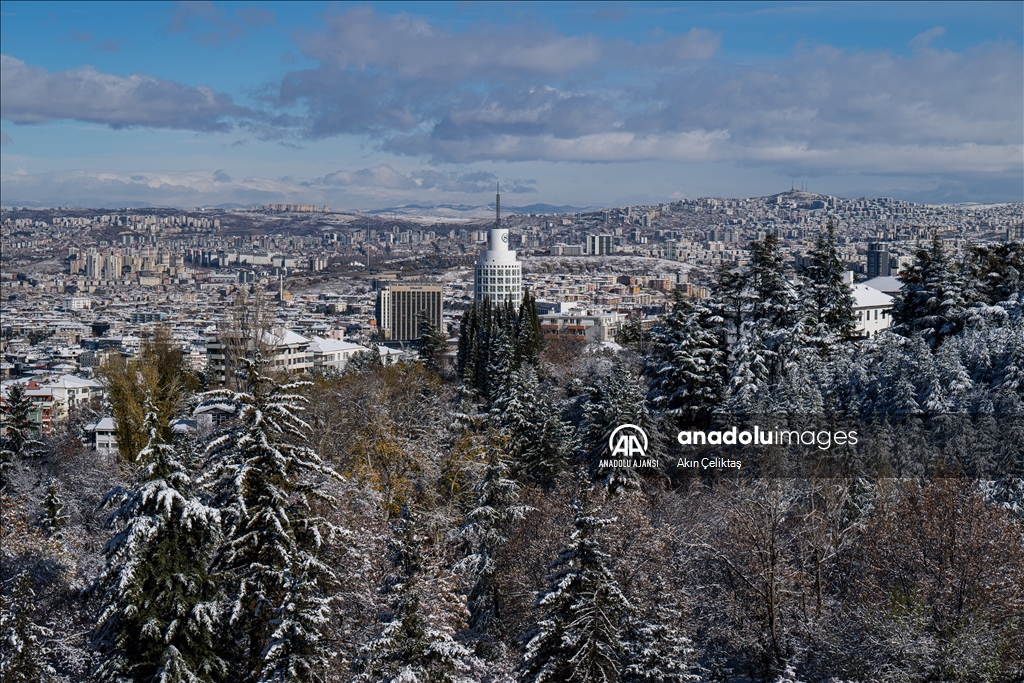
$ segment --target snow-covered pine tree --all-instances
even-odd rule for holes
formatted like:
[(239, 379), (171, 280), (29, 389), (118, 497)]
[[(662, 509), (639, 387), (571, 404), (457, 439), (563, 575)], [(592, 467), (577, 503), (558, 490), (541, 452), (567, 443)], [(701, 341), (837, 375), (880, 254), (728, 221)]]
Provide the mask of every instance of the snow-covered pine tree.
[(671, 603), (670, 592), (662, 586), (658, 597), (647, 614), (633, 614), (629, 619), (624, 639), (625, 658), (626, 664), (619, 679), (620, 683), (695, 683), (701, 680), (701, 676), (693, 672), (697, 664), (696, 650), (691, 639), (681, 631), (682, 613)]
[(724, 397), (728, 372), (726, 353), (723, 349), (724, 331), (722, 318), (700, 303), (677, 297), (671, 313), (662, 324), (653, 329), (649, 356), (645, 360), (645, 373), (651, 380), (649, 397), (654, 408), (674, 417), (681, 424), (706, 424)]
[(334, 571), (308, 553), (287, 571), (285, 596), (272, 621), (273, 630), (263, 662), (263, 668), (259, 679), (260, 683), (323, 682), (332, 656), (324, 641), (323, 632), (331, 620), (331, 598), (323, 595), (330, 586), (319, 586), (324, 577), (335, 579)]
[[(309, 383), (297, 382), (281, 385), (263, 373), (263, 361), (258, 351), (253, 359), (243, 359), (249, 391), (218, 390), (205, 394), (202, 405), (228, 405), (237, 417), (234, 423), (212, 436), (204, 448), (210, 467), (205, 479), (214, 495), (225, 523), (225, 540), (216, 562), (233, 601), (230, 620), (244, 643), (240, 678), (257, 681), (264, 670), (264, 661), (289, 594), (297, 595), (293, 577), (299, 576), (322, 587), (333, 578), (315, 558), (325, 536), (338, 530), (313, 513), (314, 501), (330, 502), (315, 479), (338, 475), (311, 449), (302, 445), (310, 428), (299, 416), (308, 400), (296, 392)], [(313, 605), (317, 609), (315, 601), (303, 600), (293, 604)], [(316, 623), (315, 614), (305, 623)]]
[[(588, 400), (583, 409), (583, 419), (580, 429), (580, 444), (584, 450), (585, 462), (593, 481), (605, 488), (610, 493), (638, 489), (642, 483), (638, 470), (627, 466), (601, 467), (600, 460), (612, 458), (608, 440), (615, 429), (622, 425), (629, 424), (642, 428), (648, 438), (648, 447), (645, 458), (659, 459), (661, 454), (659, 431), (652, 417), (648, 411), (643, 390), (636, 374), (623, 364), (616, 364), (612, 372), (590, 388)], [(660, 473), (660, 469), (644, 469), (645, 472)]]
[(482, 480), (475, 487), (476, 497), (473, 507), (467, 514), (460, 535), (469, 554), (459, 563), (459, 569), (468, 573), (474, 582), (467, 603), (470, 615), (468, 626), (480, 640), (486, 638), (491, 622), (501, 618), (501, 592), (494, 579), (495, 565), (495, 555), (507, 541), (512, 527), (516, 521), (522, 519), (529, 510), (528, 506), (518, 504), (519, 483), (506, 477), (507, 466), (498, 450), (494, 448), (491, 452)]
[(915, 254), (915, 264), (910, 270), (900, 274), (905, 284), (895, 298), (892, 310), (894, 331), (904, 335), (921, 335), (933, 350), (947, 337), (959, 331), (962, 327), (965, 308), (963, 280), (946, 252), (942, 241), (937, 234), (933, 238), (930, 249), (918, 249)]
[(420, 330), (419, 349), (420, 356), (426, 366), (436, 372), (442, 372), (445, 362), (445, 354), (447, 350), (447, 335), (439, 328), (433, 325), (426, 311), (421, 311), (417, 316), (418, 325)]
[(344, 373), (349, 375), (354, 374), (360, 374), (369, 370), (383, 365), (378, 346), (374, 343), (370, 343), (367, 351), (362, 351), (352, 355), (347, 362), (345, 366)]
[(30, 417), (32, 404), (25, 392), (25, 384), (15, 383), (8, 388), (7, 411), (0, 414), (0, 490), (7, 486), (11, 468), (15, 467), (18, 460), (34, 456), (42, 450), (45, 445), (35, 438), (37, 430), (32, 425)]
[(520, 363), (527, 363), (537, 366), (540, 361), (540, 353), (542, 345), (542, 334), (535, 299), (528, 291), (524, 296), (520, 307), (518, 317), (520, 337), (519, 342), (519, 353)]
[(460, 324), (459, 338), (457, 356), (457, 374), (461, 380), (471, 386), (475, 386), (476, 368), (478, 345), (476, 341), (476, 336), (478, 329), (478, 311), (476, 303), (473, 303), (463, 314)]
[(99, 592), (102, 605), (93, 643), (103, 657), (98, 673), (101, 680), (176, 683), (195, 683), (220, 679), (227, 670), (215, 647), (215, 630), (219, 620), (221, 591), (209, 568), (218, 537), (219, 515), (198, 497), (180, 451), (172, 444), (161, 442), (160, 419), (148, 400), (145, 423), (150, 438), (138, 458), (147, 464), (137, 474), (134, 490), (114, 489), (106, 497), (105, 504), (120, 503), (107, 522), (116, 532), (105, 548), (106, 566), (91, 588)]
[(601, 548), (599, 530), (615, 521), (596, 516), (589, 509), (585, 487), (575, 505), (574, 529), (569, 542), (549, 568), (553, 572), (548, 578), (549, 588), (537, 599), (537, 606), (543, 610), (543, 618), (526, 634), (523, 656), (519, 669), (521, 683), (610, 683), (617, 681), (623, 666), (622, 629), (631, 608), (609, 567), (609, 557)]
[(812, 342), (826, 350), (837, 342), (851, 338), (854, 332), (853, 297), (850, 288), (843, 281), (844, 267), (837, 254), (835, 225), (830, 221), (825, 230), (821, 232), (809, 255), (810, 263), (801, 274), (802, 283), (801, 296), (805, 327)]
[(517, 477), (524, 476), (536, 482), (544, 484), (550, 483), (564, 465), (569, 454), (572, 438), (571, 427), (560, 420), (560, 411), (554, 400), (545, 393), (538, 380), (536, 367), (525, 362), (519, 369), (511, 372), (501, 386), (496, 389), (492, 402), (489, 417), (491, 424), (502, 433), (506, 444), (505, 451), (509, 455), (511, 468)]
[(515, 359), (515, 341), (513, 336), (514, 332), (505, 327), (496, 324), (491, 337), (491, 347), (488, 354), (488, 359), (484, 381), (482, 389), (487, 396), (493, 400), (503, 387), (509, 386), (512, 381), (512, 374), (516, 368)]
[(56, 672), (48, 661), (51, 654), (51, 648), (47, 641), (53, 635), (52, 631), (36, 622), (33, 614), (37, 605), (32, 576), (29, 571), (22, 571), (10, 578), (0, 592), (0, 679), (6, 683), (47, 683), (54, 679)]
[(52, 536), (60, 532), (66, 524), (69, 516), (64, 509), (64, 504), (60, 496), (58, 488), (58, 483), (56, 479), (51, 479), (47, 487), (47, 492), (43, 502), (44, 517), (43, 518), (43, 527), (48, 536)]
[(768, 235), (760, 242), (751, 243), (752, 253), (751, 264), (747, 275), (753, 296), (751, 316), (755, 322), (765, 322), (771, 330), (776, 330), (791, 327), (797, 320), (796, 296), (785, 277), (785, 265), (778, 238), (774, 235)]
[(424, 612), (422, 591), (426, 566), (421, 547), (426, 538), (418, 529), (418, 515), (406, 505), (395, 525), (389, 545), (389, 555), (395, 573), (389, 579), (388, 591), (391, 595), (391, 609), (381, 633), (363, 648), (360, 656), (353, 664), (357, 683), (469, 683), (473, 680), (469, 674), (481, 666), (466, 646), (454, 640), (452, 634), (431, 625)]

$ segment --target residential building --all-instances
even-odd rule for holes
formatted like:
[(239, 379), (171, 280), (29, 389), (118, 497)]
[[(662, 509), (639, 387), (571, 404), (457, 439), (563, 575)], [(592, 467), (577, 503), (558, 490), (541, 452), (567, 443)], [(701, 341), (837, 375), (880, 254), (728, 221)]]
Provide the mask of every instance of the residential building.
[(312, 337), (308, 347), (312, 359), (313, 371), (321, 373), (342, 372), (351, 358), (358, 353), (370, 351), (366, 347), (353, 343), (331, 338)]
[(869, 243), (868, 247), (867, 256), (866, 274), (868, 278), (885, 277), (891, 275), (890, 264), (890, 254), (885, 244), (881, 243)]
[(605, 234), (588, 235), (586, 242), (586, 254), (593, 256), (599, 256), (610, 255), (614, 253), (613, 236)]
[(853, 311), (855, 319), (855, 330), (858, 336), (872, 338), (876, 336), (881, 330), (889, 328), (892, 323), (891, 311), (893, 298), (882, 292), (862, 284), (855, 284), (852, 288), (854, 302)]

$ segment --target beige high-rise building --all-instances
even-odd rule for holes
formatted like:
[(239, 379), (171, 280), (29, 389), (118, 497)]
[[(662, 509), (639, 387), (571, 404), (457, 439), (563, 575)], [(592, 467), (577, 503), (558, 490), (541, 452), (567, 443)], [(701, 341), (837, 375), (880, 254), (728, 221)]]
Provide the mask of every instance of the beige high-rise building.
[(432, 325), (441, 330), (442, 324), (442, 286), (433, 284), (411, 284), (382, 286), (378, 293), (376, 312), (378, 328), (382, 330), (386, 339), (398, 341), (412, 341), (418, 339), (422, 332), (418, 323), (419, 312), (425, 311)]

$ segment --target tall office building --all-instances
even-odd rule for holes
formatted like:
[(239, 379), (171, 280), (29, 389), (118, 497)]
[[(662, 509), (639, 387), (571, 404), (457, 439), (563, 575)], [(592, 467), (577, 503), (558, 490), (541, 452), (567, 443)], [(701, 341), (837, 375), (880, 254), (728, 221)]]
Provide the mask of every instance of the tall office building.
[(475, 267), (475, 301), (480, 304), (486, 296), (494, 304), (510, 301), (517, 305), (523, 297), (522, 274), (522, 264), (517, 260), (516, 252), (508, 249), (509, 231), (501, 226), (500, 211), (500, 187), (496, 195), (496, 220), (488, 235), (487, 249), (481, 251)]
[(890, 255), (884, 243), (869, 243), (867, 255), (867, 278), (872, 278), (891, 275), (890, 264)]
[(613, 237), (610, 235), (588, 235), (586, 243), (586, 254), (594, 256), (612, 255), (613, 251)]
[(438, 329), (442, 329), (442, 286), (431, 284), (401, 284), (381, 287), (378, 293), (376, 312), (378, 326), (384, 333), (385, 338), (396, 341), (414, 341), (422, 335), (418, 319), (419, 314), (425, 311), (431, 324)]

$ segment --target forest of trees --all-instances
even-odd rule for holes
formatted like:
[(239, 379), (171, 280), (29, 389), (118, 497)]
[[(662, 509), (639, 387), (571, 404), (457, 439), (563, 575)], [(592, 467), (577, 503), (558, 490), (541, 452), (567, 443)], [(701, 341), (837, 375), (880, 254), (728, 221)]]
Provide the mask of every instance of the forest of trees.
[[(568, 338), (543, 340), (531, 298), (518, 306), (474, 306), (462, 318), (457, 357), (446, 356), (442, 333), (425, 326), (423, 361), (386, 367), (360, 359), (342, 376), (297, 378), (270, 375), (259, 351), (237, 359), (231, 388), (205, 390), (165, 335), (156, 335), (137, 359), (106, 370), (120, 450), (113, 458), (82, 447), (79, 418), (53, 434), (33, 434), (25, 395), (13, 389), (4, 417), (0, 541), (0, 677), (3, 681), (260, 682), (280, 681), (525, 682), (1011, 682), (1024, 677), (1024, 244), (977, 247), (954, 259), (937, 239), (919, 252), (893, 309), (894, 327), (872, 339), (855, 338), (851, 300), (831, 228), (823, 231), (804, 270), (789, 272), (773, 236), (754, 244), (750, 266), (718, 272), (712, 299), (678, 299), (661, 323), (616, 351)], [(863, 435), (857, 444), (829, 449), (826, 467), (776, 471), (807, 453), (766, 447), (730, 476), (679, 471), (677, 431), (765, 423), (848, 427)], [(612, 430), (626, 422), (644, 428), (657, 468), (602, 468)], [(173, 420), (212, 408), (231, 419), (192, 430), (172, 429)]]

